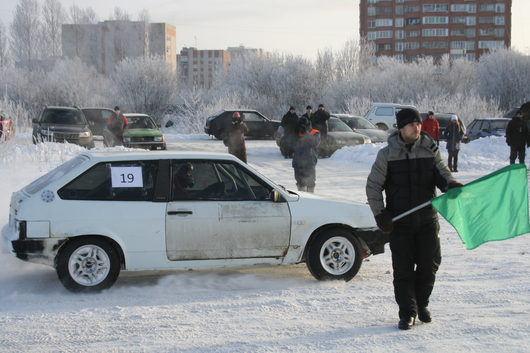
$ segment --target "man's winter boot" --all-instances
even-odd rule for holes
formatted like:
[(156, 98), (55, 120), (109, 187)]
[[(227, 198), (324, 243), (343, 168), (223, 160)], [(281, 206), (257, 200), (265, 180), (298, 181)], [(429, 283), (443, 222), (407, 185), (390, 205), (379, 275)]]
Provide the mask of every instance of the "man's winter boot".
[(428, 323), (432, 321), (431, 314), (427, 307), (420, 307), (422, 308), (418, 308), (418, 319), (423, 322), (426, 323)]
[(307, 188), (307, 192), (314, 193), (315, 186), (308, 186)]
[(415, 317), (411, 317), (413, 316), (409, 317), (405, 317), (401, 318), (398, 324), (398, 328), (402, 330), (406, 330), (411, 329), (415, 322)]
[(298, 191), (302, 191), (306, 192), (308, 191), (308, 187), (306, 186), (298, 186)]

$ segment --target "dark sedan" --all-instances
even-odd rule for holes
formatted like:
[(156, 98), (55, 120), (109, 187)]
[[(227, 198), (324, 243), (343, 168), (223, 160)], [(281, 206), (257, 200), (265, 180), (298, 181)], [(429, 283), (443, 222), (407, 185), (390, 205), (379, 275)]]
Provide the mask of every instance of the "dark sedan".
[(218, 139), (223, 139), (223, 136), (230, 126), (233, 113), (238, 111), (244, 118), (244, 122), (250, 130), (244, 135), (248, 137), (259, 138), (274, 138), (277, 130), (280, 125), (280, 121), (269, 119), (262, 114), (255, 110), (248, 110), (242, 109), (240, 110), (222, 110), (207, 118), (204, 130), (206, 134), (215, 136)]
[(365, 135), (369, 137), (373, 143), (383, 142), (387, 141), (389, 135), (388, 130), (382, 130), (369, 121), (363, 117), (346, 114), (332, 114), (331, 116), (339, 119), (345, 123), (355, 132)]
[(508, 124), (511, 119), (503, 118), (476, 118), (470, 123), (464, 136), (462, 142), (466, 143), (483, 137), (494, 136), (501, 136), (501, 137), (506, 135), (506, 129)]

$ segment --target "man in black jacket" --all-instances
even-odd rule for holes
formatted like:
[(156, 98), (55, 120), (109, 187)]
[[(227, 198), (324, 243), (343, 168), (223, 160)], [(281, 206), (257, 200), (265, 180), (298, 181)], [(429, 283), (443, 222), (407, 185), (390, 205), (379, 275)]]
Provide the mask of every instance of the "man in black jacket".
[[(436, 211), (429, 205), (393, 223), (392, 218), (436, 197), (436, 187), (444, 192), (449, 188), (463, 185), (454, 180), (449, 170), (443, 161), (435, 141), (426, 133), (421, 131), (422, 120), (417, 110), (408, 108), (400, 111), (396, 116), (398, 129), (389, 136), (387, 146), (380, 150), (373, 165), (367, 181), (366, 190), (368, 201), (379, 228), (384, 232), (390, 232), (390, 246), (392, 254), (393, 278), (395, 298), (399, 308), (399, 320), (398, 327), (402, 329), (410, 329), (414, 323), (417, 314), (421, 322), (431, 322), (431, 315), (427, 308), (435, 280), (435, 276), (441, 261), (440, 243), (438, 234), (439, 226)], [(386, 195), (386, 206), (383, 200), (383, 190)]]
[(323, 104), (319, 104), (318, 110), (314, 113), (312, 114), (311, 118), (312, 128), (315, 129), (319, 130), (322, 138), (324, 139), (327, 137), (328, 127), (328, 121), (330, 118), (330, 114), (326, 111), (324, 106)]
[(529, 138), (529, 134), (526, 122), (524, 121), (523, 116), (520, 109), (508, 124), (506, 131), (506, 142), (510, 147), (510, 164), (514, 164), (517, 157), (519, 158), (519, 163), (524, 164), (525, 160), (525, 153), (526, 145), (530, 143)]
[(289, 158), (292, 157), (295, 141), (296, 143), (297, 127), (299, 118), (294, 107), (292, 105), (289, 110), (283, 117), (281, 121), (281, 125), (284, 129), (284, 134), (280, 142), (280, 149), (285, 158)]

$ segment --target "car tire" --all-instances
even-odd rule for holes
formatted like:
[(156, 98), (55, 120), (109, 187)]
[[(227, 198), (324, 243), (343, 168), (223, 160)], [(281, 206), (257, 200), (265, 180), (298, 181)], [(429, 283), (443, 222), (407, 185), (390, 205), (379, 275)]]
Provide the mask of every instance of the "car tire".
[(340, 280), (349, 281), (357, 274), (361, 266), (362, 260), (362, 248), (360, 242), (350, 231), (339, 228), (332, 228), (324, 231), (316, 237), (309, 247), (306, 260), (307, 267), (313, 276), (318, 280)]
[(86, 237), (78, 239), (72, 240), (61, 249), (56, 258), (56, 269), (59, 279), (65, 288), (73, 292), (97, 292), (111, 287), (117, 279), (120, 272), (120, 263), (119, 256), (115, 248), (106, 241), (100, 238), (90, 237)]

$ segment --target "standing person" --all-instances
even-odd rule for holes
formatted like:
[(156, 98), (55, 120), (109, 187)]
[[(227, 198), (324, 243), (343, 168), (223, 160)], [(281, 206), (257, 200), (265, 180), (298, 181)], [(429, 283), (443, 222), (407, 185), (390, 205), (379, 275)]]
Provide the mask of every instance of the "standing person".
[(233, 155), (237, 157), (244, 162), (247, 163), (247, 155), (246, 150), (245, 139), (244, 135), (249, 131), (245, 123), (243, 124), (244, 116), (238, 112), (234, 112), (232, 116), (231, 126), (229, 127), (226, 138), (223, 140), (224, 144), (228, 147), (228, 152)]
[(451, 172), (458, 172), (458, 155), (460, 148), (460, 143), (463, 137), (464, 132), (456, 116), (452, 116), (451, 120), (449, 125), (444, 132), (444, 137), (445, 135), (447, 143), (448, 159), (448, 166)]
[(313, 112), (311, 119), (312, 127), (315, 129), (319, 130), (323, 139), (327, 138), (328, 126), (328, 121), (330, 118), (330, 114), (329, 112), (325, 110), (325, 108), (323, 104), (319, 104), (318, 109), (314, 114)]
[(123, 133), (125, 129), (128, 124), (126, 117), (121, 113), (119, 106), (115, 106), (114, 109), (115, 115), (111, 115), (108, 119), (106, 123), (107, 129), (111, 134), (110, 138), (114, 141), (111, 143), (107, 143), (109, 146), (120, 145), (122, 144), (123, 137)]
[(283, 117), (281, 121), (281, 125), (284, 129), (284, 134), (280, 141), (280, 149), (285, 158), (292, 158), (293, 151), (296, 140), (297, 128), (299, 118), (294, 107), (291, 106), (288, 111)]
[(440, 133), (439, 123), (437, 119), (435, 117), (434, 112), (430, 111), (429, 111), (425, 120), (423, 121), (422, 126), (422, 131), (424, 131), (428, 133), (431, 138), (435, 140), (436, 144), (439, 145)]
[[(366, 184), (366, 192), (369, 204), (379, 228), (384, 232), (390, 232), (390, 246), (392, 254), (393, 280), (395, 298), (399, 308), (399, 318), (398, 329), (410, 329), (414, 323), (416, 314), (421, 322), (431, 322), (431, 315), (428, 309), (429, 299), (435, 280), (435, 276), (441, 261), (440, 241), (438, 236), (439, 226), (436, 211), (429, 205), (393, 223), (393, 218), (412, 208), (432, 199), (436, 196), (435, 186), (445, 193), (446, 189), (463, 185), (455, 181), (442, 159), (438, 148), (433, 139), (426, 133), (421, 131), (422, 120), (416, 109), (405, 108), (396, 114), (398, 130), (389, 135), (387, 146), (380, 150), (373, 165)], [(383, 200), (383, 190), (386, 195), (386, 206)]]
[(301, 116), (304, 117), (305, 117), (311, 122), (313, 112), (311, 104), (310, 106), (309, 104), (306, 108), (306, 112)]
[(523, 115), (520, 109), (508, 124), (506, 130), (506, 142), (510, 147), (510, 164), (514, 164), (517, 157), (518, 157), (520, 163), (524, 165), (526, 144), (530, 144), (529, 138), (529, 134), (526, 122), (523, 119)]
[(298, 134), (294, 149), (292, 165), (298, 190), (310, 192), (314, 192), (316, 181), (316, 168), (318, 153), (318, 148), (320, 141), (320, 134), (318, 130), (312, 129), (310, 127), (310, 121), (305, 117), (300, 117), (298, 125)]

